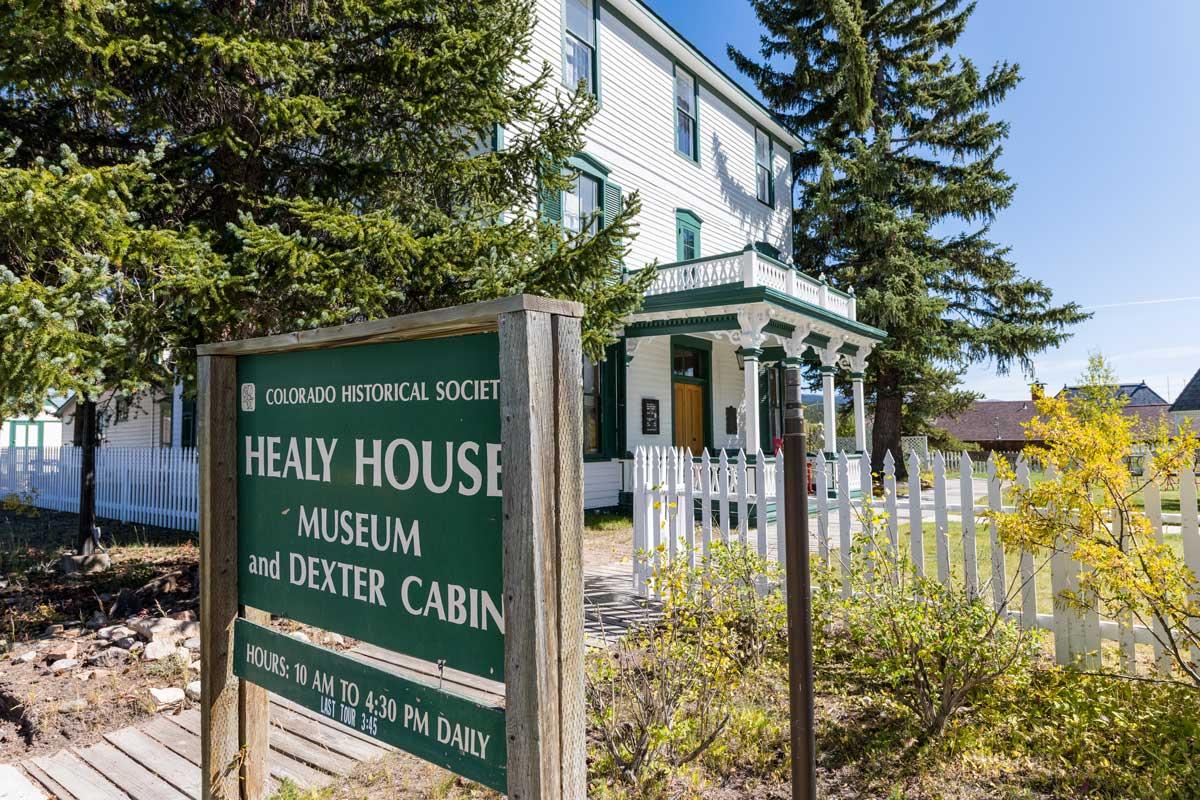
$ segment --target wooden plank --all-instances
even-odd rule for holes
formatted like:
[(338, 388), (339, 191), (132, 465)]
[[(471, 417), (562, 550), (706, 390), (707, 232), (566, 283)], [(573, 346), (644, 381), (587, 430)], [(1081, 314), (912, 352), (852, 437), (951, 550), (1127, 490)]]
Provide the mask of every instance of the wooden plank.
[(504, 530), (505, 656), (507, 692), (508, 778), (510, 800), (538, 800), (556, 795), (562, 785), (558, 634), (559, 614), (554, 510), (555, 490), (554, 425), (546, 410), (553, 407), (553, 354), (550, 317), (544, 313), (527, 312), (501, 315), (499, 330), (501, 367), (500, 372), (501, 427), (505, 453), (503, 505)]
[(171, 722), (169, 718), (161, 716), (157, 716), (147, 723), (143, 723), (139, 728), (142, 732), (157, 741), (176, 754), (198, 767), (200, 766), (202, 757), (200, 740), (197, 734)]
[[(269, 703), (267, 689), (248, 681), (240, 681), (238, 689), (239, 715), (238, 737), (240, 749), (245, 755), (240, 774), (242, 795), (245, 800), (258, 800), (266, 794), (265, 790), (268, 773), (266, 765), (269, 724)], [(270, 624), (270, 616), (268, 612), (242, 605), (240, 615), (253, 623), (266, 626)]]
[(48, 776), (45, 772), (30, 761), (22, 762), (22, 767), (29, 776), (56, 800), (81, 800)]
[[(997, 523), (994, 518), (989, 521), (991, 576), (994, 609), (999, 612), (1007, 611), (1007, 586), (1005, 557)], [(989, 456), (987, 464), (988, 492), (988, 503), (990, 512), (994, 515), (1002, 513), (1002, 490), (1001, 483), (996, 471), (995, 453)]]
[[(238, 614), (237, 583), (236, 418), (236, 359), (215, 355), (198, 360), (198, 437), (202, 468), (200, 482), (201, 680), (202, 684), (201, 717), (203, 796), (241, 797), (238, 771), (230, 767), (238, 762), (240, 756), (240, 692), (233, 671), (233, 624)], [(261, 761), (262, 752), (248, 756)]]
[(498, 299), (370, 321), (229, 342), (207, 344), (197, 347), (198, 356), (239, 355), (339, 346), (367, 341), (390, 341), (496, 330), (500, 315), (516, 312), (535, 312), (582, 318), (583, 306), (576, 302), (557, 300), (526, 294), (522, 294)]
[(392, 752), (394, 748), (367, 735), (321, 715), (290, 700), (273, 694), (271, 698), (273, 711), (278, 710), (291, 712), (316, 722), (323, 727), (383, 749), (387, 752)]
[(348, 774), (356, 764), (355, 760), (329, 748), (299, 736), (286, 729), (275, 727), (270, 730), (270, 746), (321, 771), (340, 776)]
[(194, 799), (200, 797), (200, 771), (195, 764), (187, 760), (147, 734), (135, 728), (126, 728), (106, 734), (104, 738), (114, 746), (143, 767), (151, 771), (189, 797)]
[(157, 775), (130, 758), (107, 741), (101, 741), (87, 747), (78, 749), (77, 754), (95, 769), (114, 783), (134, 800), (186, 800), (186, 796), (177, 789)]
[(365, 643), (360, 643), (348, 654), (391, 672), (426, 684), (444, 688), (484, 704), (502, 707), (504, 702), (504, 684), (451, 669), (439, 670), (438, 665), (404, 654), (397, 653)]
[(287, 730), (318, 745), (358, 761), (369, 761), (387, 755), (389, 750), (380, 744), (374, 744), (334, 729), (315, 720), (278, 705), (272, 705), (271, 721), (274, 726)]
[[(579, 318), (554, 316), (552, 324), (555, 365), (555, 490), (558, 588), (559, 694), (561, 785), (561, 798), (585, 798), (587, 789), (586, 687), (584, 625), (583, 522), (582, 421), (582, 369), (581, 322)], [(689, 559), (694, 563), (692, 506), (690, 489), (683, 508), (677, 509), (677, 517), (686, 528)], [(692, 478), (691, 453), (682, 454), (683, 477), (690, 488)]]
[(36, 757), (30, 760), (34, 765), (78, 800), (130, 800), (130, 796), (120, 790), (71, 751), (64, 750), (52, 756), (46, 757)]
[[(267, 755), (267, 772), (279, 780), (286, 778), (302, 788), (323, 785), (328, 779), (327, 775), (271, 747)], [(184, 714), (165, 716), (161, 718), (199, 737), (200, 721), (198, 717), (185, 712)]]
[(45, 800), (46, 796), (45, 792), (37, 786), (20, 770), (16, 766), (0, 764), (0, 800)]

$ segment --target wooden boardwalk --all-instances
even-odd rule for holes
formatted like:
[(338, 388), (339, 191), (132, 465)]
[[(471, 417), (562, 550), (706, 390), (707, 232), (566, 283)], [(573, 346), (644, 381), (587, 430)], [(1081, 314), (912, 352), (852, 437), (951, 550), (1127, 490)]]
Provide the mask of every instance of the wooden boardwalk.
[[(67, 748), (52, 755), (32, 757), (14, 765), (0, 765), (0, 800), (198, 800), (200, 793), (200, 713), (194, 708), (177, 714), (161, 713), (139, 724), (105, 734), (102, 741), (86, 746)], [(272, 793), (285, 777), (303, 789), (319, 787), (349, 773), (360, 762), (377, 759), (394, 749), (282, 698), (271, 695), (268, 767)], [(630, 624), (646, 619), (649, 612), (633, 594), (629, 564), (588, 569), (585, 578), (586, 635), (590, 646), (602, 646), (623, 632)], [(451, 670), (439, 672), (434, 665), (363, 643), (348, 653), (373, 665), (433, 685), (439, 685), (477, 701), (503, 706), (503, 684)]]

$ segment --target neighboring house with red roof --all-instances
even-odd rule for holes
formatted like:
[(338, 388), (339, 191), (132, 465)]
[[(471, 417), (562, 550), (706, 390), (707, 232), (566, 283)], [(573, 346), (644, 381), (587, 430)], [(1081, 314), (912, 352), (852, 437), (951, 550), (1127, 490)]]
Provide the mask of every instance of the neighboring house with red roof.
[[(952, 417), (939, 417), (934, 424), (956, 438), (966, 443), (976, 445), (984, 451), (1019, 451), (1030, 445), (1042, 445), (1043, 441), (1027, 438), (1027, 426), (1036, 414), (1036, 402), (1043, 390), (1041, 384), (1034, 384), (1029, 400), (978, 400), (962, 413)], [(1114, 394), (1125, 400), (1124, 413), (1139, 420), (1134, 432), (1149, 437), (1162, 420), (1171, 421), (1173, 407), (1143, 382), (1138, 384), (1121, 384), (1113, 388)], [(1064, 387), (1057, 396), (1069, 398), (1079, 396), (1082, 387)], [(1200, 400), (1200, 374), (1191, 383), (1196, 385), (1197, 400)], [(1200, 420), (1200, 408), (1195, 413)]]

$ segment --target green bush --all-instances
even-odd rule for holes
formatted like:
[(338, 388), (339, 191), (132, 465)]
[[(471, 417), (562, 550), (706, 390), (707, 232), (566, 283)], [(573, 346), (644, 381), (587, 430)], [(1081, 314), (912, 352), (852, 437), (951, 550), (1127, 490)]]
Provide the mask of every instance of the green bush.
[(887, 692), (917, 718), (924, 737), (939, 737), (950, 717), (991, 690), (999, 681), (1017, 678), (1027, 671), (1037, 646), (1034, 637), (979, 598), (971, 596), (960, 586), (948, 586), (918, 574), (903, 555), (891, 555), (886, 548), (856, 547), (851, 583), (854, 595), (842, 603), (850, 644), (851, 666), (864, 681)]

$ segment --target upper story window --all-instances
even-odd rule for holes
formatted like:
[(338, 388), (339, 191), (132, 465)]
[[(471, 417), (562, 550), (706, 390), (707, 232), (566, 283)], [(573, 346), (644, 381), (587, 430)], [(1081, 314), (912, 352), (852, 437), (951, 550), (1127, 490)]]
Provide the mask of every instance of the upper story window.
[(596, 31), (595, 0), (565, 0), (564, 81), (573, 88), (582, 82), (587, 90), (596, 95)]
[(761, 130), (756, 129), (756, 171), (757, 197), (759, 201), (771, 206), (775, 207), (775, 186), (773, 164), (773, 142), (767, 134)]
[(699, 161), (698, 110), (698, 92), (695, 78), (677, 67), (675, 71), (675, 107), (676, 129), (676, 148), (679, 153), (695, 160)]
[(586, 174), (579, 174), (570, 190), (564, 192), (562, 200), (563, 227), (573, 235), (586, 231), (593, 235), (599, 228), (599, 216), (597, 212), (601, 209), (601, 185), (599, 180)]
[(700, 240), (701, 222), (700, 218), (691, 211), (684, 209), (676, 209), (677, 231), (677, 261), (686, 261), (699, 258), (701, 254)]

